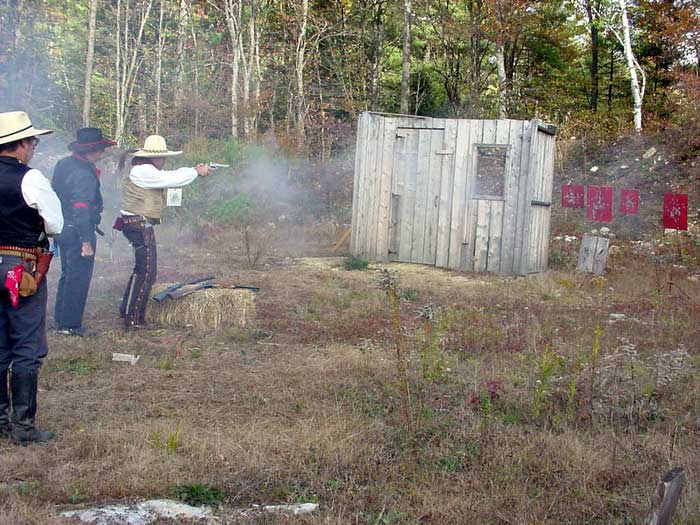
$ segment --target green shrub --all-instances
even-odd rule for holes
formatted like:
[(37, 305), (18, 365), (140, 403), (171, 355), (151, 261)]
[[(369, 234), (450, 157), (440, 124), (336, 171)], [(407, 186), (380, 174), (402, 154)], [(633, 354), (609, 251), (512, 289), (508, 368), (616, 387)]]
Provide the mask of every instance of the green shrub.
[(365, 259), (353, 256), (349, 258), (344, 261), (344, 266), (345, 270), (351, 271), (356, 270), (365, 270), (368, 268), (369, 262)]
[(176, 498), (190, 505), (196, 506), (211, 505), (216, 505), (222, 502), (228, 495), (226, 492), (218, 488), (200, 483), (186, 484), (176, 486), (172, 488), (172, 492)]
[(257, 209), (256, 205), (251, 198), (246, 195), (240, 194), (230, 199), (222, 200), (213, 203), (205, 213), (205, 218), (217, 224), (236, 226), (244, 226), (250, 224)]

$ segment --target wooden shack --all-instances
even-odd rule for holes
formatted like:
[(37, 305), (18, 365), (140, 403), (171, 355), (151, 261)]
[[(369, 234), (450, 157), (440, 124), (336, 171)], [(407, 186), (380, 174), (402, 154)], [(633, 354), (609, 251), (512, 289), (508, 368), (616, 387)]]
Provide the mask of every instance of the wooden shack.
[(352, 219), (351, 254), (373, 261), (394, 261), (418, 263), (457, 270), (521, 275), (545, 271), (547, 267), (556, 127), (534, 120), (473, 120), (394, 116), (366, 112), (359, 117), (355, 166)]

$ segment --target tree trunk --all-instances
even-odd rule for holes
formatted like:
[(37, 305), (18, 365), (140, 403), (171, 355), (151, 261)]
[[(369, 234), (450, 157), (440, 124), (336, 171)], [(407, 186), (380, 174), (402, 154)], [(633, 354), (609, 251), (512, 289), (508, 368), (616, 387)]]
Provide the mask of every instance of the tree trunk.
[(160, 0), (159, 11), (158, 34), (158, 44), (156, 56), (155, 81), (156, 84), (155, 89), (156, 93), (155, 94), (156, 99), (155, 104), (155, 133), (160, 135), (161, 113), (161, 102), (162, 96), (161, 92), (162, 76), (162, 58), (165, 41), (165, 36), (163, 30), (163, 23), (165, 7), (165, 3), (164, 0)]
[(90, 4), (88, 28), (88, 37), (85, 70), (84, 91), (82, 120), (84, 128), (89, 126), (90, 120), (92, 76), (94, 61), (94, 49), (95, 39), (96, 19), (98, 0), (90, 0)]
[(307, 42), (306, 35), (308, 21), (308, 0), (302, 0), (302, 8), (299, 33), (297, 42), (295, 71), (296, 87), (296, 94), (295, 117), (297, 135), (301, 141), (305, 136), (306, 102), (305, 98), (304, 79), (305, 54)]
[(622, 36), (628, 71), (630, 76), (631, 87), (633, 99), (633, 110), (635, 131), (639, 134), (642, 130), (642, 107), (644, 91), (644, 86), (640, 87), (637, 73), (638, 69), (642, 75), (644, 83), (644, 73), (638, 65), (632, 49), (631, 42), (630, 27), (627, 12), (627, 0), (619, 0), (623, 34)]
[(369, 106), (371, 111), (377, 111), (379, 107), (379, 102), (380, 88), (379, 90), (381, 62), (383, 51), (383, 30), (384, 24), (383, 15), (384, 7), (382, 2), (378, 2), (376, 6), (373, 18), (374, 26), (370, 59), (369, 99)]
[(185, 49), (189, 22), (190, 4), (190, 0), (180, 0), (179, 5), (179, 10), (177, 34), (176, 61), (175, 84), (174, 102), (176, 107), (180, 106), (184, 97), (184, 71)]
[(404, 0), (404, 24), (403, 39), (402, 62), (402, 73), (400, 103), (400, 113), (405, 114), (409, 114), (409, 100), (410, 78), (411, 44), (411, 0)]
[(614, 52), (614, 48), (615, 47), (611, 46), (610, 51), (609, 76), (608, 80), (607, 101), (607, 108), (609, 113), (612, 109), (612, 99), (614, 76), (614, 58), (615, 60)]
[(597, 24), (597, 17), (594, 11), (592, 2), (595, 0), (587, 0), (586, 7), (590, 29), (591, 47), (590, 80), (591, 84), (590, 88), (589, 103), (589, 107), (593, 112), (597, 112), (598, 107), (599, 95), (599, 30)]
[(153, 0), (146, 0), (140, 11), (136, 35), (131, 34), (129, 28), (130, 12), (128, 0), (124, 3), (123, 16), (123, 27), (121, 23), (122, 8), (122, 0), (117, 0), (117, 46), (116, 53), (117, 85), (116, 89), (117, 93), (117, 128), (115, 132), (115, 139), (118, 143), (122, 144), (126, 131), (128, 116), (137, 76), (144, 58), (140, 54), (145, 29), (148, 21), (153, 4)]
[(230, 84), (231, 116), (231, 135), (235, 138), (239, 138), (238, 111), (239, 113), (238, 94), (238, 86), (240, 67), (240, 35), (241, 7), (240, 0), (225, 0), (225, 12), (230, 38), (232, 58), (231, 63), (231, 80)]
[(497, 44), (497, 51), (496, 55), (498, 75), (498, 119), (507, 119), (507, 101), (508, 97), (507, 90), (507, 82), (505, 64), (505, 49), (503, 44)]

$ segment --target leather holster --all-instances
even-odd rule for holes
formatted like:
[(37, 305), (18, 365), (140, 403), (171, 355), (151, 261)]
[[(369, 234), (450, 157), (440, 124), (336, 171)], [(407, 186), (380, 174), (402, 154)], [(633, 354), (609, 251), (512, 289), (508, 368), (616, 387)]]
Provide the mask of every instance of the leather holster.
[(42, 250), (40, 249), (37, 254), (36, 268), (34, 276), (35, 282), (36, 280), (37, 289), (41, 284), (49, 270), (53, 256), (53, 253), (47, 250)]

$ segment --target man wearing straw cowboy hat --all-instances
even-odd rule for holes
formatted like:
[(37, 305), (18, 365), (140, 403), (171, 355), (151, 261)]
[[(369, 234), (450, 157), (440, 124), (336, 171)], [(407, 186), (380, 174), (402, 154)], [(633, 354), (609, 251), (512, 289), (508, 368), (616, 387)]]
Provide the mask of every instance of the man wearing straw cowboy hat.
[(57, 241), (60, 249), (62, 274), (59, 281), (54, 314), (57, 330), (66, 335), (84, 336), (86, 330), (81, 326), (94, 266), (94, 257), (96, 246), (96, 232), (101, 233), (99, 226), (103, 209), (103, 203), (100, 187), (100, 171), (95, 165), (103, 156), (105, 149), (117, 143), (103, 137), (100, 128), (80, 128), (76, 134), (76, 139), (66, 147), (72, 152), (71, 156), (61, 159), (54, 169), (52, 184), (61, 202), (65, 223), (63, 231)]
[(114, 224), (115, 229), (121, 230), (134, 248), (135, 266), (122, 300), (120, 312), (127, 328), (136, 328), (145, 326), (145, 312), (151, 289), (157, 275), (157, 261), (155, 236), (153, 226), (161, 222), (163, 206), (163, 190), (167, 188), (175, 188), (188, 185), (199, 176), (204, 177), (210, 175), (212, 168), (202, 163), (193, 168), (185, 167), (172, 171), (162, 170), (167, 157), (180, 155), (183, 151), (169, 151), (164, 137), (157, 135), (152, 135), (146, 138), (143, 148), (136, 151), (133, 156), (131, 169), (122, 186), (122, 206), (121, 215)]
[[(64, 226), (60, 203), (49, 182), (40, 171), (27, 166), (40, 140), (36, 137), (52, 132), (34, 128), (27, 114), (23, 112), (0, 113), (0, 435), (7, 436), (16, 443), (44, 442), (54, 438), (51, 432), (39, 430), (35, 425), (37, 407), (38, 371), (48, 350), (45, 329), (47, 297), (47, 285), (43, 278), (50, 262), (50, 255), (44, 251), (48, 244), (46, 236), (59, 234)], [(8, 388), (13, 395), (10, 403)]]

